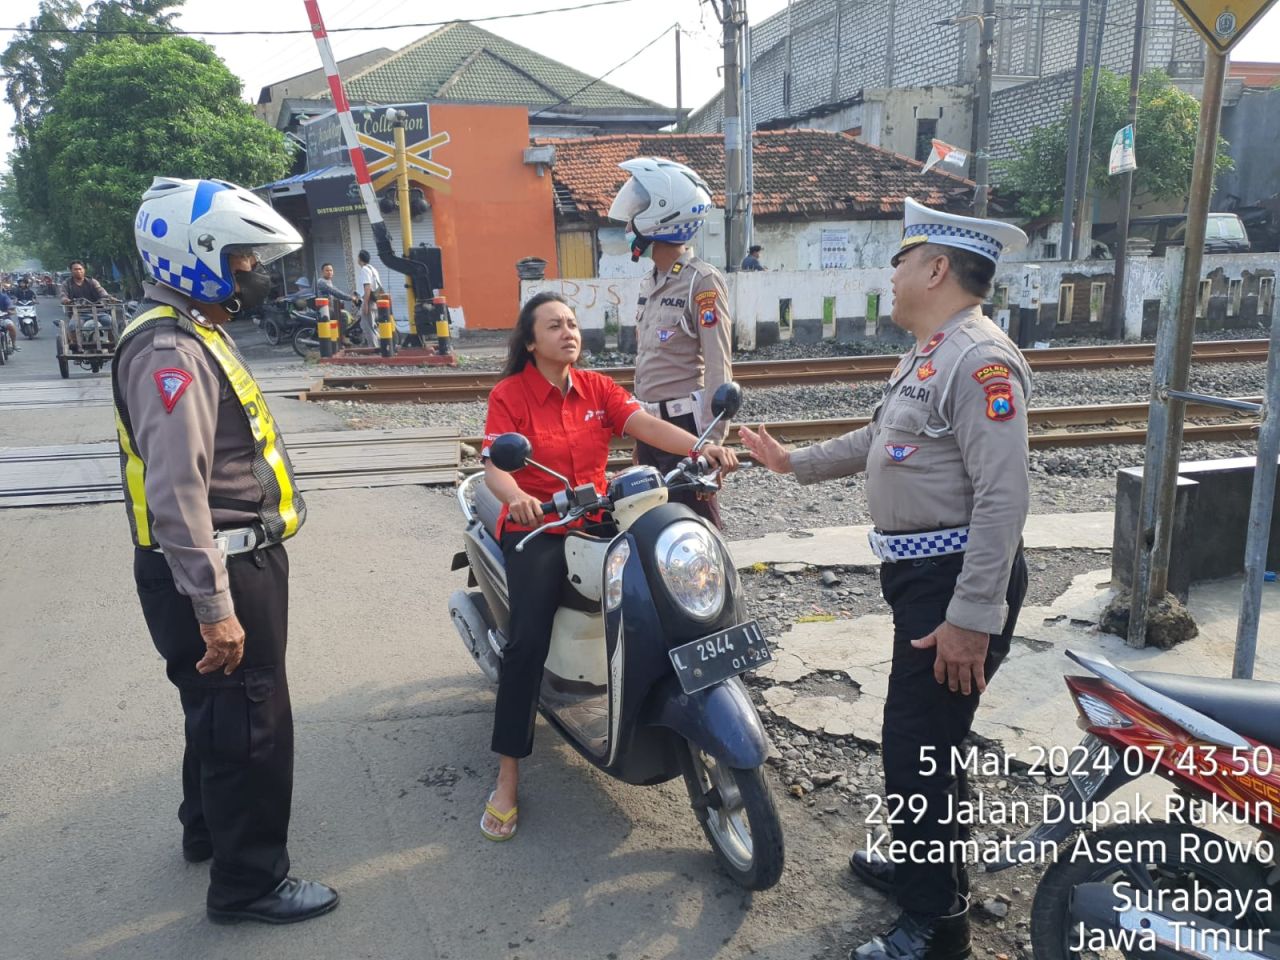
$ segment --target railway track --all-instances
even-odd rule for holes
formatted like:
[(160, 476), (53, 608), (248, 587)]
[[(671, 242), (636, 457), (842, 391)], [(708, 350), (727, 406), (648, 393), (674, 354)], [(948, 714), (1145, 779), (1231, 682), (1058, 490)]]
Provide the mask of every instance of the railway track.
[[(304, 398), (315, 401), (406, 402), (463, 402), (484, 399), (499, 379), (496, 371), (439, 373), (423, 375), (344, 376), (326, 377), (305, 392)], [(821, 383), (878, 381), (888, 378), (899, 360), (895, 355), (735, 362), (734, 378), (745, 386), (763, 387)], [(1024, 351), (1033, 370), (1056, 370), (1151, 365), (1155, 359), (1153, 344), (1117, 344), (1104, 346), (1051, 348)], [(1193, 359), (1200, 362), (1265, 361), (1269, 342), (1265, 340), (1204, 341), (1195, 345)], [(634, 384), (634, 367), (598, 368), (624, 386)]]
[[(1148, 406), (1145, 402), (1078, 406), (1032, 408), (1029, 412), (1029, 444), (1035, 449), (1145, 443)], [(1192, 402), (1185, 409), (1184, 440), (1206, 441), (1255, 441), (1259, 424), (1257, 417), (1226, 413), (1218, 408)], [(766, 424), (771, 435), (784, 443), (815, 443), (843, 435), (870, 423), (869, 417), (771, 422)], [(614, 441), (613, 448), (617, 454), (630, 451), (633, 444), (626, 438)], [(465, 437), (462, 442), (478, 450), (482, 444), (481, 437)], [(731, 429), (730, 444), (737, 444), (737, 433)], [(1241, 398), (1256, 403), (1263, 402), (1261, 397)], [(758, 431), (760, 423), (742, 424)]]

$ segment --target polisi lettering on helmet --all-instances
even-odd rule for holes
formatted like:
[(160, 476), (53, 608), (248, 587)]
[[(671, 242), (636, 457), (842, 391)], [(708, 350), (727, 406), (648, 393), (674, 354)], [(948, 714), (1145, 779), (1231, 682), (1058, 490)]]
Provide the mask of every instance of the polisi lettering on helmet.
[[(609, 218), (629, 224), (637, 235), (637, 240), (682, 243), (688, 242), (703, 225), (707, 213), (712, 207), (710, 189), (702, 178), (687, 166), (671, 160), (653, 157), (639, 157), (620, 164), (631, 176), (617, 194), (609, 211)], [(648, 244), (632, 244), (633, 260), (638, 258), (637, 247), (641, 253)]]

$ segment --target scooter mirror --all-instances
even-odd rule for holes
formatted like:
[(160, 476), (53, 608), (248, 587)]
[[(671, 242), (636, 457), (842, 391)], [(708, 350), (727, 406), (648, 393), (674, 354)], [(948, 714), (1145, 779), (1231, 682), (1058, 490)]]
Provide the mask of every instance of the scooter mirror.
[(489, 459), (499, 469), (510, 473), (522, 469), (526, 464), (531, 453), (531, 444), (526, 437), (518, 433), (506, 433), (497, 437), (489, 447)]
[(729, 419), (734, 418), (740, 409), (742, 402), (742, 388), (735, 382), (729, 381), (720, 385), (715, 392), (712, 399), (712, 411), (714, 415)]

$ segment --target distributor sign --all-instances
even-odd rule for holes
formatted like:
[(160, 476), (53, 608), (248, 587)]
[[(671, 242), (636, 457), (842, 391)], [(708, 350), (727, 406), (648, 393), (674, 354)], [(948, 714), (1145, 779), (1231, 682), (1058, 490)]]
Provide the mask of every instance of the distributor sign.
[(1180, 11), (1214, 49), (1223, 54), (1227, 53), (1277, 0), (1173, 0), (1174, 4)]

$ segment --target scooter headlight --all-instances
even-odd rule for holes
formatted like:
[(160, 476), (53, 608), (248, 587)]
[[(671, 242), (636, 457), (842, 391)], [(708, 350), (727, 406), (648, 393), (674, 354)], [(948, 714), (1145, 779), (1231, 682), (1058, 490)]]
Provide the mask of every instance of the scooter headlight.
[(659, 534), (655, 549), (657, 564), (668, 594), (685, 613), (698, 620), (711, 620), (721, 613), (725, 599), (726, 572), (714, 539), (704, 525), (691, 521), (678, 521)]
[(607, 611), (613, 611), (619, 606), (623, 598), (622, 579), (623, 571), (631, 552), (629, 541), (622, 539), (610, 551), (605, 562), (605, 602)]

